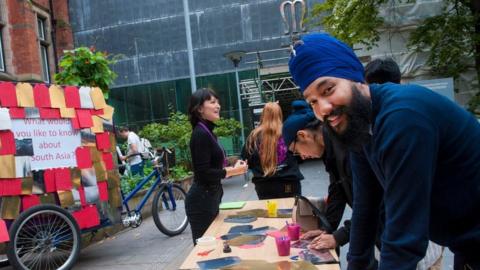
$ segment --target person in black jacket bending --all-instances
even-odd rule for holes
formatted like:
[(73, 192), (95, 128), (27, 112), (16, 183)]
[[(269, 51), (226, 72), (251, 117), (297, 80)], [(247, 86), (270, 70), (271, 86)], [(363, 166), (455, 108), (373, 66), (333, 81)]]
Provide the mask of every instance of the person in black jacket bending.
[(185, 204), (187, 216), (190, 223), (194, 245), (196, 244), (196, 240), (202, 236), (216, 217), (219, 211), (219, 207), (223, 194), (221, 179), (243, 174), (247, 171), (248, 167), (245, 161), (240, 160), (232, 167), (226, 167), (226, 154), (213, 132), (215, 126), (213, 122), (220, 118), (220, 106), (218, 97), (214, 91), (210, 89), (203, 88), (198, 90), (191, 95), (188, 111), (189, 119), (193, 128), (190, 143), (190, 147), (194, 173), (194, 182), (187, 195)]
[(323, 128), (322, 122), (317, 119), (307, 103), (303, 100), (296, 100), (292, 104), (294, 110), (284, 123), (283, 130), (283, 134), (286, 144), (293, 153), (302, 157), (302, 159), (317, 158), (322, 158), (326, 169), (329, 174), (330, 182), (328, 190), (328, 199), (326, 213), (326, 217), (332, 228), (338, 228), (330, 234), (322, 230), (315, 230), (305, 233), (301, 238), (306, 239), (315, 238), (310, 247), (317, 249), (336, 248), (349, 242), (350, 224), (349, 220), (345, 221), (344, 226), (339, 227), (346, 205), (352, 206), (352, 181), (347, 152), (345, 148), (339, 143), (331, 138), (327, 130)]
[(292, 197), (296, 195), (301, 195), (301, 185), (300, 181), (304, 178), (299, 169), (297, 160), (287, 148), (281, 133), (283, 120), (281, 107), (275, 102), (268, 102), (263, 109), (259, 126), (254, 129), (250, 134), (242, 151), (242, 158), (248, 161), (249, 166), (253, 173), (253, 177), (252, 181), (255, 185), (256, 192), (259, 199), (268, 199)]

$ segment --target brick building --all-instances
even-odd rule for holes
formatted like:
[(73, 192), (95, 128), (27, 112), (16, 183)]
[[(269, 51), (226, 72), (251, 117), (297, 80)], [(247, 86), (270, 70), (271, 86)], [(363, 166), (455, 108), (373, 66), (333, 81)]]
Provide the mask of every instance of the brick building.
[(66, 49), (73, 49), (73, 37), (69, 21), (68, 8), (68, 0), (0, 0), (0, 80), (27, 81), (42, 81), (48, 83), (52, 81), (53, 75), (57, 70), (58, 60)]

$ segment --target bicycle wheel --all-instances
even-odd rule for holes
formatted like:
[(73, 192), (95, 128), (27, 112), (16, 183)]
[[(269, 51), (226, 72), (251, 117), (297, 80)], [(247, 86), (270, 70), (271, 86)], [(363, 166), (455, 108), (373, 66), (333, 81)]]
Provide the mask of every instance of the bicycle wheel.
[(80, 250), (81, 239), (78, 225), (70, 213), (64, 209), (54, 205), (46, 204), (33, 207), (22, 213), (14, 222), (10, 230), (10, 240), (7, 250), (7, 255), (10, 262), (15, 269), (33, 269), (31, 270), (58, 269), (63, 270), (72, 268), (78, 257)]
[(166, 184), (168, 185), (163, 185), (155, 195), (152, 205), (152, 215), (157, 228), (163, 233), (169, 236), (174, 236), (183, 232), (188, 224), (185, 207), (186, 192), (179, 186), (175, 184)]

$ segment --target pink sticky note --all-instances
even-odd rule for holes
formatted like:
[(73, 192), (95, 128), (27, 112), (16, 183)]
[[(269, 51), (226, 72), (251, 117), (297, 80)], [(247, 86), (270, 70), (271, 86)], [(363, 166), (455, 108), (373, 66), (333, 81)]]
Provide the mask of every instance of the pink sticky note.
[(56, 191), (55, 178), (55, 170), (51, 169), (48, 169), (44, 171), (44, 178), (45, 192), (50, 193), (50, 192), (54, 192)]
[(84, 169), (91, 168), (92, 166), (92, 162), (89, 148), (85, 147), (78, 147), (75, 152), (76, 154), (77, 163), (77, 167), (80, 169)]
[(71, 118), (71, 121), (73, 129), (81, 129), (80, 126), (79, 122), (77, 117), (73, 118)]
[(96, 135), (96, 139), (97, 149), (101, 151), (105, 150), (109, 150), (111, 145), (110, 144), (110, 137), (109, 132), (105, 132), (101, 133), (97, 133)]
[(85, 191), (83, 187), (84, 186), (81, 186), (77, 189), (79, 193), (80, 201), (81, 205), (84, 206), (87, 204), (86, 199)]
[(73, 187), (71, 179), (70, 169), (68, 168), (63, 168), (61, 169), (55, 169), (55, 180), (56, 190), (58, 191), (62, 191), (71, 190)]
[(41, 204), (40, 198), (36, 195), (25, 195), (27, 196), (22, 196), (22, 211), (24, 211), (34, 206)]
[(113, 156), (112, 155), (110, 152), (105, 152), (107, 153), (102, 153), (102, 158), (105, 164), (107, 170), (113, 170), (114, 168)]
[(22, 179), (18, 178), (14, 178), (10, 179), (1, 179), (0, 182), (0, 195), (3, 196), (13, 196), (20, 195), (22, 192)]
[(26, 116), (25, 109), (23, 108), (16, 107), (13, 107), (9, 108), (9, 113), (11, 118), (14, 119), (24, 119)]
[(7, 227), (5, 221), (2, 219), (0, 219), (0, 241), (1, 243), (10, 241), (9, 240), (9, 235)]
[(49, 91), (48, 87), (44, 84), (35, 84), (33, 91), (35, 106), (39, 108), (50, 108), (51, 106)]
[(55, 108), (39, 108), (39, 110), (40, 118), (45, 119), (57, 119), (61, 118), (60, 110)]
[(18, 105), (16, 94), (16, 88), (14, 84), (10, 82), (1, 82), (0, 85), (0, 102), (1, 106), (6, 107), (17, 107)]
[(64, 88), (64, 92), (66, 105), (68, 108), (79, 108), (81, 107), (79, 91), (77, 87), (73, 86), (67, 86)]
[(13, 132), (9, 130), (3, 130), (5, 131), (0, 131), (0, 139), (1, 143), (0, 148), (0, 155), (14, 155), (16, 151), (16, 148), (14, 136)]
[(93, 122), (91, 112), (90, 114), (90, 110), (86, 109), (77, 109), (76, 112), (76, 116), (77, 116), (80, 128), (88, 128), (93, 126)]
[(99, 182), (97, 183), (99, 192), (99, 197), (100, 201), (108, 201), (108, 186), (107, 181), (102, 181), (104, 182)]

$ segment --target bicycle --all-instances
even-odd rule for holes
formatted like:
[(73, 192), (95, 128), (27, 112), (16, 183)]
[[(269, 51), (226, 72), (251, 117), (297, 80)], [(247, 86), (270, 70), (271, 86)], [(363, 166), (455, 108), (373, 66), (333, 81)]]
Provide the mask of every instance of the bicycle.
[[(169, 150), (163, 147), (160, 154), (156, 154), (154, 160), (154, 170), (140, 181), (131, 192), (125, 195), (121, 190), (122, 203), (126, 212), (121, 213), (126, 216), (121, 220), (125, 227), (130, 227), (137, 228), (142, 222), (141, 211), (154, 191), (157, 190), (152, 202), (152, 216), (155, 224), (161, 232), (169, 236), (174, 236), (183, 232), (188, 224), (185, 208), (185, 203), (186, 193), (183, 188), (169, 180), (166, 176), (168, 173), (168, 159), (167, 157)], [(155, 182), (148, 190), (138, 205), (131, 211), (128, 203), (142, 188), (145, 184), (149, 182), (152, 178), (156, 178)], [(165, 177), (161, 177), (163, 173)]]

